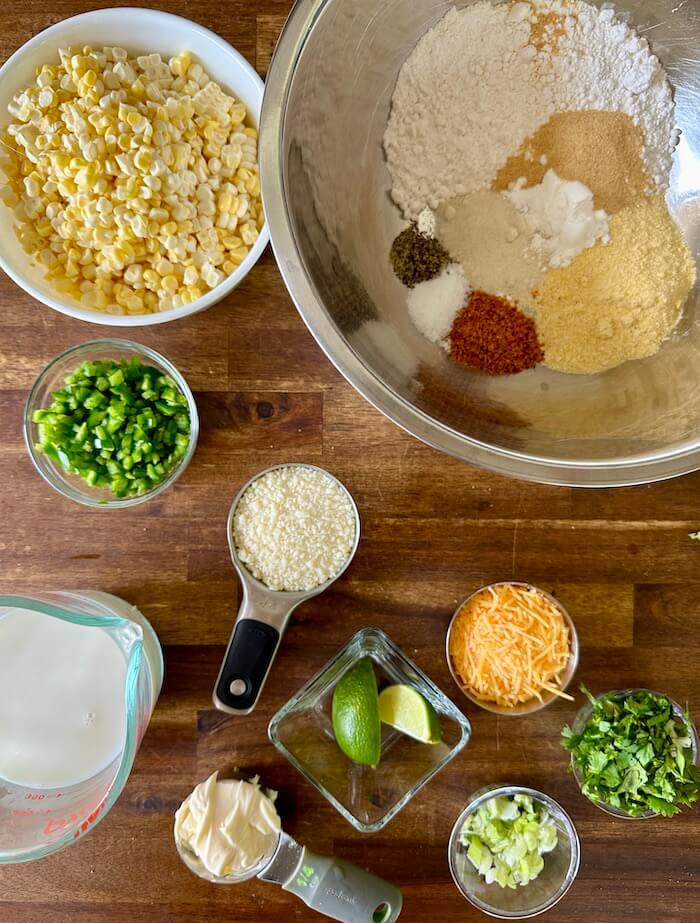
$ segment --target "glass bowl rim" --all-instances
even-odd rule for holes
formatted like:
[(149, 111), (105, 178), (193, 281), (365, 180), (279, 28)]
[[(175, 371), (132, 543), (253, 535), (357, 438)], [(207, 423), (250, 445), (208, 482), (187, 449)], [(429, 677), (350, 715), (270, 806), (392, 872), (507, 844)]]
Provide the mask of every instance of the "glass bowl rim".
[(526, 702), (509, 708), (478, 699), (465, 689), (453, 666), (450, 651), (450, 639), (454, 624), (461, 611), (472, 599), (485, 590), (505, 585), (530, 588), (541, 594), (560, 611), (569, 629), (570, 641), (570, 652), (564, 676), (564, 682), (559, 688), (563, 693), (568, 688), (578, 668), (580, 652), (579, 638), (574, 622), (565, 606), (550, 593), (529, 582), (520, 580), (501, 580), (485, 584), (475, 590), (461, 601), (452, 615), (447, 629), (445, 641), (445, 655), (450, 675), (462, 694), (474, 704), (488, 712), (504, 717), (517, 718), (533, 714), (543, 709), (560, 697), (554, 694), (540, 701), (534, 698)]
[[(667, 694), (645, 687), (631, 687), (623, 689), (611, 689), (594, 695), (596, 701), (611, 696), (617, 699), (624, 699), (641, 692), (645, 692), (667, 699), (670, 703), (675, 716), (684, 720), (687, 724), (690, 731), (693, 763), (697, 766), (700, 753), (700, 741), (695, 723), (677, 701)], [(640, 815), (632, 815), (602, 801), (594, 801), (583, 793), (580, 769), (575, 765), (573, 752), (570, 757), (570, 770), (578, 786), (579, 790), (589, 803), (610, 816), (623, 820), (633, 821), (654, 818), (661, 816), (658, 812), (648, 810)], [(593, 710), (593, 704), (587, 699), (578, 710), (572, 722), (572, 729), (585, 723)]]
[[(575, 825), (567, 812), (555, 799), (543, 792), (529, 787), (504, 783), (488, 785), (476, 791), (458, 817), (453, 826), (448, 843), (448, 863), (451, 875), (458, 890), (472, 905), (487, 915), (499, 919), (527, 919), (541, 914), (555, 906), (566, 894), (575, 880), (580, 867), (581, 855), (580, 840)], [(455, 863), (460, 832), (467, 817), (484, 803), (494, 797), (513, 794), (525, 794), (544, 805), (556, 819), (560, 821), (566, 832), (571, 851), (569, 866), (560, 887), (549, 899), (530, 911), (514, 913), (492, 909), (468, 890), (456, 870)]]
[[(439, 687), (381, 628), (366, 626), (353, 634), (347, 642), (274, 713), (268, 724), (268, 737), (274, 746), (327, 801), (357, 830), (363, 833), (374, 833), (384, 828), (413, 798), (417, 793), (452, 761), (468, 744), (472, 735), (472, 727), (469, 719)], [(372, 823), (366, 823), (360, 820), (335, 798), (315, 775), (310, 774), (278, 737), (278, 728), (282, 720), (293, 711), (300, 697), (327, 672), (349, 653), (353, 645), (360, 647), (366, 638), (374, 638), (396, 655), (409, 663), (418, 676), (431, 690), (436, 689), (448, 715), (460, 726), (460, 738), (442, 759), (415, 784), (380, 818)]]
[[(25, 444), (33, 465), (44, 481), (64, 497), (92, 509), (122, 509), (136, 506), (159, 495), (176, 481), (186, 469), (196, 449), (199, 432), (199, 418), (196, 403), (191, 389), (184, 377), (172, 362), (154, 349), (129, 339), (117, 337), (106, 337), (91, 340), (72, 346), (55, 356), (37, 376), (30, 390), (25, 404), (23, 420), (23, 432)], [(76, 358), (76, 365), (80, 364), (89, 352), (99, 348), (132, 354), (160, 365), (175, 382), (177, 387), (186, 398), (190, 415), (190, 437), (187, 451), (180, 461), (158, 485), (146, 493), (126, 498), (93, 498), (87, 492), (90, 488), (68, 482), (66, 474), (51, 460), (50, 473), (41, 465), (31, 434), (34, 424), (31, 419), (40, 389), (59, 364), (72, 357)]]

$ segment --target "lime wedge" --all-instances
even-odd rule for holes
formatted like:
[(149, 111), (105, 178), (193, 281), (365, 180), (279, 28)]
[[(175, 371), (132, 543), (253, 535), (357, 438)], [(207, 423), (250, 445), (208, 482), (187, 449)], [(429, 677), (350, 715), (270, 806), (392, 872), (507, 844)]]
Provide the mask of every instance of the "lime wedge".
[(379, 714), (377, 686), (375, 674), (370, 659), (366, 658), (360, 661), (343, 675), (335, 687), (332, 702), (332, 723), (336, 740), (343, 753), (356, 763), (376, 768), (379, 762), (381, 753), (381, 726)]
[(424, 743), (435, 744), (441, 742), (441, 733), (439, 719), (432, 705), (414, 687), (407, 685), (393, 685), (385, 688), (379, 696), (379, 713), (381, 721), (409, 736)]

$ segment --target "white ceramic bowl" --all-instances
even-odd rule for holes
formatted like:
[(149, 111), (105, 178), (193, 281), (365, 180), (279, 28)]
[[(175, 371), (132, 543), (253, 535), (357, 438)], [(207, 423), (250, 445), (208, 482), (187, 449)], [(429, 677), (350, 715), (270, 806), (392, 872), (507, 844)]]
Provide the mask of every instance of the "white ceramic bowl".
[[(159, 53), (167, 58), (184, 50), (190, 50), (211, 77), (245, 104), (253, 121), (258, 125), (263, 93), (263, 82), (248, 62), (230, 45), (214, 33), (189, 20), (163, 12), (138, 8), (116, 8), (89, 12), (62, 21), (39, 33), (17, 50), (0, 69), (0, 126), (10, 121), (6, 106), (17, 91), (33, 82), (36, 65), (58, 61), (58, 49), (69, 45), (122, 46), (132, 53)], [(13, 281), (34, 298), (64, 314), (93, 323), (124, 327), (135, 327), (168, 322), (196, 313), (220, 301), (238, 285), (260, 257), (269, 239), (267, 224), (263, 227), (258, 239), (240, 266), (216, 288), (190, 304), (164, 312), (138, 316), (110, 315), (87, 309), (54, 290), (38, 268), (33, 267), (16, 239), (11, 211), (0, 202), (0, 265)]]

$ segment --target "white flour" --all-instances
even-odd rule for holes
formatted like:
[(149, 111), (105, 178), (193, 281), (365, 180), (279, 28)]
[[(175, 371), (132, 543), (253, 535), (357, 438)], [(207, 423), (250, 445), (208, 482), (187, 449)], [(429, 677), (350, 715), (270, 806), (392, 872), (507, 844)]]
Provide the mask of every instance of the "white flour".
[[(441, 201), (488, 187), (505, 160), (556, 111), (595, 108), (627, 112), (645, 133), (645, 159), (656, 189), (663, 189), (667, 183), (675, 142), (672, 93), (661, 66), (644, 39), (615, 17), (612, 10), (600, 10), (580, 0), (535, 0), (511, 5), (480, 2), (459, 11), (453, 8), (421, 39), (401, 68), (392, 99), (392, 108), (383, 140), (392, 182), (392, 197), (407, 217), (416, 217), (426, 205), (434, 209)], [(539, 50), (530, 40), (535, 15), (562, 14), (560, 36), (552, 40), (553, 50)]]

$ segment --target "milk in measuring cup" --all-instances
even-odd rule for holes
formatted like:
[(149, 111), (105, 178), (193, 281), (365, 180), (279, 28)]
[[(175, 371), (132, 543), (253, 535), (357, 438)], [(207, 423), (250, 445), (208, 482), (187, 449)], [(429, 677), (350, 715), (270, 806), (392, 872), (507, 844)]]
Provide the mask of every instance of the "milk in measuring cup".
[(123, 748), (126, 726), (124, 695), (127, 663), (123, 652), (108, 633), (25, 609), (11, 609), (0, 621), (0, 777), (19, 785), (35, 789), (64, 788), (90, 779), (113, 761)]

